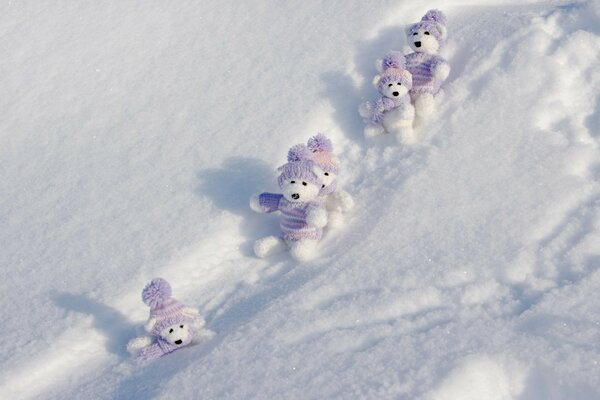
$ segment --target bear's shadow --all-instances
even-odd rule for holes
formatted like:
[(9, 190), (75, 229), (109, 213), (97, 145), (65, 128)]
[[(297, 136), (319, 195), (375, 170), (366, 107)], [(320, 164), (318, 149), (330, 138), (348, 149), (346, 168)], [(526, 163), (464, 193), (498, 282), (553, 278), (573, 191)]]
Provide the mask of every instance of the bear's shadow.
[(364, 143), (363, 129), (365, 125), (358, 112), (359, 104), (365, 101), (374, 101), (380, 96), (372, 84), (372, 79), (378, 72), (375, 67), (375, 61), (382, 58), (391, 50), (406, 52), (404, 47), (404, 26), (394, 26), (382, 29), (375, 38), (357, 42), (354, 63), (356, 73), (364, 78), (360, 85), (355, 84), (351, 76), (346, 72), (337, 70), (325, 72), (321, 76), (324, 87), (323, 95), (327, 98), (334, 109), (333, 117), (348, 138), (359, 143)]
[(265, 188), (277, 193), (276, 174), (275, 169), (262, 160), (245, 157), (230, 157), (225, 160), (221, 168), (202, 169), (196, 173), (198, 181), (195, 191), (196, 195), (209, 198), (215, 207), (243, 217), (244, 221), (240, 226), (241, 233), (247, 241), (241, 246), (242, 253), (246, 256), (254, 256), (252, 248), (253, 242), (261, 237), (278, 233), (278, 221), (275, 217), (270, 218), (252, 211), (249, 206), (249, 199), (253, 194), (262, 192)]
[(95, 329), (100, 332), (107, 338), (106, 347), (107, 351), (118, 356), (121, 360), (130, 357), (126, 350), (126, 345), (129, 339), (135, 336), (137, 332), (136, 327), (124, 314), (113, 308), (90, 298), (84, 295), (52, 291), (49, 296), (55, 305), (67, 311), (71, 311), (92, 316), (93, 320), (92, 324)]

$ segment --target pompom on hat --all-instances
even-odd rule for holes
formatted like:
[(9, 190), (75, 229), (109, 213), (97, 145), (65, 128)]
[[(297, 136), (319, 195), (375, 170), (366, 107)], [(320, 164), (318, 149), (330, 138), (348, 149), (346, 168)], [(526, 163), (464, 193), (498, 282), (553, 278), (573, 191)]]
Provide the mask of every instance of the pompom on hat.
[(312, 160), (322, 169), (327, 172), (331, 172), (337, 174), (339, 171), (339, 162), (333, 153), (333, 145), (330, 139), (320, 132), (318, 134), (310, 138), (307, 143), (307, 147), (312, 153)]
[(196, 316), (185, 311), (185, 305), (175, 299), (171, 296), (172, 292), (170, 284), (165, 279), (159, 278), (155, 278), (148, 283), (144, 288), (142, 292), (142, 299), (144, 303), (150, 307), (150, 318), (155, 318), (156, 321), (150, 333), (157, 335), (166, 327), (177, 324), (187, 323), (191, 323), (195, 320)]

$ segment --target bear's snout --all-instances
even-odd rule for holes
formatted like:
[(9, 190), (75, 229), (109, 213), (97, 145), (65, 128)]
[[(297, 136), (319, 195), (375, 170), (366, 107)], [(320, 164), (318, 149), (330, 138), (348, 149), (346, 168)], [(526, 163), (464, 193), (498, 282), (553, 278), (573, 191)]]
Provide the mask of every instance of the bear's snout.
[(416, 47), (421, 47), (421, 41), (417, 41), (415, 42), (414, 43)]
[(298, 193), (295, 193), (291, 195), (292, 199), (297, 200), (301, 197), (300, 196)]
[(180, 338), (178, 341), (177, 339), (174, 343), (178, 345), (182, 344), (182, 340)]
[(399, 94), (400, 93), (396, 91), (394, 92), (393, 93), (394, 96), (398, 96)]

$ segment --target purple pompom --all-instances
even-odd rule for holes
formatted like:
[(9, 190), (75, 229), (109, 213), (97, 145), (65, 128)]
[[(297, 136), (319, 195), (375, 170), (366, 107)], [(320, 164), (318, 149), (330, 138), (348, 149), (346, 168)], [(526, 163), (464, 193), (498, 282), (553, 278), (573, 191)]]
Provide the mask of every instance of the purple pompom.
[(312, 153), (306, 145), (302, 144), (297, 144), (289, 149), (287, 157), (288, 162), (293, 162), (310, 160), (312, 156)]
[(163, 302), (171, 297), (171, 287), (169, 283), (164, 279), (160, 278), (155, 278), (147, 284), (144, 288), (142, 292), (142, 299), (144, 303), (153, 309), (163, 304)]
[(436, 22), (440, 24), (445, 26), (447, 24), (447, 20), (445, 15), (439, 10), (435, 9), (434, 9), (427, 11), (427, 13), (422, 17), (421, 21), (429, 21)]
[(308, 141), (308, 148), (313, 152), (333, 152), (333, 147), (332, 143), (323, 133), (319, 133), (315, 136), (311, 137)]
[(383, 60), (382, 66), (384, 71), (390, 68), (399, 68), (404, 69), (406, 65), (404, 55), (400, 52), (396, 51), (392, 51), (387, 54)]

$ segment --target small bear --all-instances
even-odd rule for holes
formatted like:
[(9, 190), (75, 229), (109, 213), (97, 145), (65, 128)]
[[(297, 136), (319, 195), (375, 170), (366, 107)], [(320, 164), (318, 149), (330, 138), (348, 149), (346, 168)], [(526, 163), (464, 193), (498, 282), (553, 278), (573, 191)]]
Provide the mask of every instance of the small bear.
[(310, 160), (314, 162), (322, 171), (321, 179), (323, 183), (319, 194), (322, 198), (328, 213), (328, 221), (327, 225), (328, 229), (333, 229), (342, 224), (342, 213), (347, 212), (353, 208), (354, 202), (351, 196), (345, 191), (339, 188), (337, 182), (337, 178), (340, 170), (339, 161), (335, 156), (333, 152), (333, 144), (324, 134), (319, 133), (309, 139), (306, 145), (300, 144), (293, 146), (288, 152), (288, 162), (295, 161)]
[(366, 120), (367, 125), (364, 131), (365, 138), (370, 138), (387, 132), (395, 134), (398, 141), (405, 143), (413, 143), (413, 122), (415, 114), (414, 108), (411, 104), (409, 93), (413, 86), (411, 73), (406, 69), (404, 56), (399, 52), (391, 52), (382, 60), (382, 72), (374, 78), (373, 83), (378, 90), (382, 97), (374, 103), (366, 102), (360, 105), (359, 110), (360, 115)]
[(159, 358), (180, 348), (188, 345), (193, 341), (207, 340), (213, 337), (214, 333), (204, 327), (204, 321), (196, 309), (185, 306), (171, 296), (172, 291), (169, 283), (161, 278), (155, 278), (146, 285), (142, 292), (142, 301), (150, 307), (150, 316), (144, 327), (145, 331), (150, 335), (135, 338), (129, 341), (127, 348), (128, 352), (134, 355), (138, 364), (144, 364)]
[(323, 229), (328, 223), (327, 212), (319, 195), (323, 185), (322, 179), (323, 171), (312, 161), (291, 161), (279, 168), (278, 184), (283, 194), (264, 193), (250, 197), (250, 206), (252, 210), (261, 213), (281, 212), (280, 228), (283, 236), (270, 236), (257, 240), (254, 245), (254, 252), (258, 257), (263, 258), (289, 249), (292, 256), (299, 261), (307, 261), (315, 255), (317, 245), (322, 236)]
[(420, 119), (434, 113), (434, 96), (439, 92), (441, 84), (447, 79), (450, 69), (448, 62), (438, 55), (440, 50), (444, 46), (447, 36), (447, 19), (441, 11), (433, 9), (428, 11), (422, 18), (420, 22), (410, 25), (406, 31), (408, 43), (413, 52), (406, 56), (406, 68), (412, 73), (413, 85), (410, 95), (416, 110), (416, 116)]

